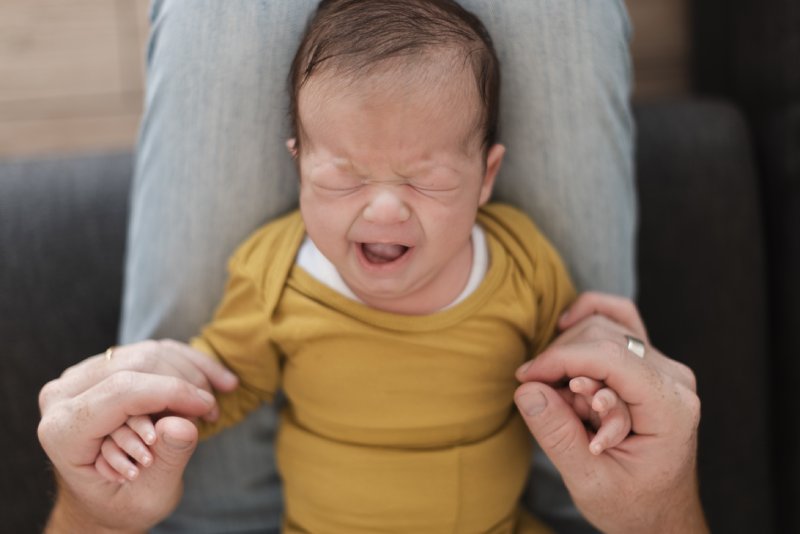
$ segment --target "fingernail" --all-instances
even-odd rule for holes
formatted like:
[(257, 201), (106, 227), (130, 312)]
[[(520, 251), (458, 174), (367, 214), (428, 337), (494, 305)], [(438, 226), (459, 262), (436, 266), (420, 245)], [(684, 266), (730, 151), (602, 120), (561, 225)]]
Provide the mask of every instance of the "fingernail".
[(203, 415), (203, 419), (209, 422), (214, 422), (218, 419), (219, 415), (219, 411), (217, 407), (215, 406), (216, 407), (212, 408), (210, 412), (204, 416)]
[(214, 404), (215, 400), (213, 395), (206, 391), (198, 388), (197, 391), (196, 389), (198, 395), (205, 403), (210, 405)]
[(127, 476), (129, 480), (135, 480), (138, 474), (138, 472), (135, 468), (130, 468), (127, 472)]
[(526, 415), (531, 416), (537, 415), (543, 411), (547, 405), (547, 399), (540, 391), (534, 391), (536, 392), (526, 393), (517, 397), (517, 402), (521, 409)]
[(229, 383), (233, 383), (237, 381), (237, 376), (231, 372), (226, 370), (225, 373), (225, 380), (229, 382)]
[(583, 381), (581, 378), (574, 378), (570, 380), (569, 385), (569, 389), (574, 392), (576, 392), (581, 389), (581, 388)]
[(148, 454), (144, 454), (141, 459), (141, 463), (145, 466), (149, 466), (150, 465), (152, 461), (152, 457)]
[(590, 444), (590, 452), (595, 455), (598, 455), (602, 453), (602, 445), (598, 442), (594, 442)]
[(145, 435), (144, 439), (146, 444), (151, 445), (155, 442), (156, 437), (154, 433), (149, 432)]
[(529, 368), (532, 363), (532, 361), (527, 361), (517, 369), (516, 374), (524, 374), (527, 369)]

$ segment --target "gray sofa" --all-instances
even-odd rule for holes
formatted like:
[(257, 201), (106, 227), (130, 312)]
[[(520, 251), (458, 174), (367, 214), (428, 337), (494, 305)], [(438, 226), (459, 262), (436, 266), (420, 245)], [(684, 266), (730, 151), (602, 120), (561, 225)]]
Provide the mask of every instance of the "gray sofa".
[[(641, 216), (639, 240), (640, 306), (655, 345), (696, 369), (703, 406), (699, 464), (702, 495), (712, 527), (717, 532), (756, 532), (787, 531), (774, 522), (773, 496), (778, 492), (797, 492), (797, 485), (775, 488), (770, 468), (771, 437), (776, 424), (775, 406), (770, 406), (770, 370), (773, 362), (788, 355), (771, 353), (768, 341), (772, 309), (766, 285), (767, 259), (762, 221), (762, 205), (749, 134), (740, 114), (730, 106), (715, 102), (682, 101), (641, 106), (636, 111), (638, 138), (637, 168)], [(128, 198), (132, 165), (129, 153), (0, 162), (0, 339), (6, 340), (0, 362), (0, 411), (6, 428), (0, 446), (4, 476), (0, 477), (0, 531), (33, 532), (45, 521), (53, 490), (51, 471), (35, 437), (38, 418), (37, 393), (42, 384), (58, 375), (65, 367), (114, 344), (119, 313)]]

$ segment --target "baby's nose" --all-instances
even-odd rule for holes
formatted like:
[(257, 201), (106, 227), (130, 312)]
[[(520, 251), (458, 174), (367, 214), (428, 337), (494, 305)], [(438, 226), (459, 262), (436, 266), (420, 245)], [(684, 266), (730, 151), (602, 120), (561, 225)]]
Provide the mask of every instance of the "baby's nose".
[(402, 223), (409, 219), (410, 215), (410, 210), (403, 201), (399, 198), (395, 192), (390, 189), (382, 189), (373, 196), (363, 212), (364, 219), (372, 223), (385, 225)]

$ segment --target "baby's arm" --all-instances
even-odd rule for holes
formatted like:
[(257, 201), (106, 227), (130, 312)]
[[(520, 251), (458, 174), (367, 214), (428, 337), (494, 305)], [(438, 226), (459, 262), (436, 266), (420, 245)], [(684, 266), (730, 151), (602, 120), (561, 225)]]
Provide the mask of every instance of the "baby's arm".
[(619, 397), (613, 389), (606, 387), (604, 383), (587, 377), (577, 377), (570, 380), (569, 385), (569, 391), (564, 392), (566, 400), (572, 404), (577, 413), (584, 421), (588, 421), (595, 433), (590, 442), (590, 451), (597, 456), (605, 450), (613, 448), (620, 444), (629, 434), (631, 430), (631, 416), (629, 406), (623, 401)]

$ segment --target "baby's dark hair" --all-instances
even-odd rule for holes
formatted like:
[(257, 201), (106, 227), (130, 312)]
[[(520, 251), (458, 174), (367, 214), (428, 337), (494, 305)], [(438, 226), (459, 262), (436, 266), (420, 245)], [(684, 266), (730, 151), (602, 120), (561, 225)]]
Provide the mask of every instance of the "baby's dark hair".
[(479, 19), (452, 0), (322, 0), (308, 24), (290, 70), (290, 116), (292, 135), (300, 148), (302, 126), (299, 121), (298, 100), (300, 90), (313, 75), (322, 72), (332, 72), (338, 76), (357, 76), (370, 68), (391, 60), (436, 57), (440, 51), (456, 51), (474, 74), (481, 106), (478, 126), (482, 129), (482, 146), (485, 151), (496, 142), (498, 128), (500, 77), (499, 63), (490, 35)]

